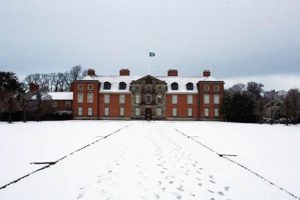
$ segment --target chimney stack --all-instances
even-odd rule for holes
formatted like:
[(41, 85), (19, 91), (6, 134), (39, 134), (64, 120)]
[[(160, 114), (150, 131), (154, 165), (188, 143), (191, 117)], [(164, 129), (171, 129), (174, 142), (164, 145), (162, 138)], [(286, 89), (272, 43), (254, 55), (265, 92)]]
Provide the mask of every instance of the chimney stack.
[(88, 69), (87, 75), (91, 76), (95, 76), (95, 70), (93, 69)]
[(32, 92), (30, 93), (35, 92), (39, 90), (39, 85), (32, 82), (29, 84), (29, 92)]
[(178, 71), (175, 69), (169, 69), (168, 72), (168, 76), (178, 76)]
[(210, 77), (211, 73), (210, 70), (204, 70), (203, 73), (203, 77)]
[(120, 70), (119, 73), (120, 76), (130, 76), (130, 70), (128, 69), (124, 69), (124, 68)]

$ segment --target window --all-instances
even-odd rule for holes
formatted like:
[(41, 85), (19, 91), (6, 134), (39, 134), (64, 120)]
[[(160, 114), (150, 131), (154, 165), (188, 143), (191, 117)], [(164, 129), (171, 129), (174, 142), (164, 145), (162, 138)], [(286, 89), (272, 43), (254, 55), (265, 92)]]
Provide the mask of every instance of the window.
[(151, 96), (150, 95), (146, 95), (145, 98), (146, 105), (147, 104), (151, 104)]
[(78, 90), (82, 91), (83, 89), (83, 85), (82, 84), (78, 84)]
[(208, 94), (204, 94), (204, 104), (209, 104), (210, 102), (210, 96)]
[(78, 93), (77, 103), (78, 102), (79, 103), (83, 103), (83, 93)]
[(209, 116), (209, 108), (205, 108), (204, 111), (204, 116), (207, 117)]
[(88, 107), (88, 116), (92, 116), (93, 114), (93, 112), (92, 107)]
[(177, 108), (173, 108), (172, 111), (172, 116), (175, 117), (177, 116)]
[(109, 116), (109, 107), (105, 107), (104, 110), (104, 116)]
[(188, 117), (192, 117), (192, 108), (188, 108)]
[(135, 116), (140, 116), (140, 108), (135, 108)]
[(152, 86), (151, 85), (147, 85), (146, 88), (146, 92), (151, 92), (152, 90)]
[(111, 83), (109, 82), (104, 82), (104, 84), (103, 88), (106, 90), (110, 90), (111, 88)]
[(120, 94), (119, 99), (119, 103), (121, 104), (125, 104), (125, 95), (124, 94)]
[(157, 116), (161, 116), (162, 114), (162, 108), (157, 108), (156, 110), (156, 114)]
[(52, 107), (56, 108), (57, 106), (57, 102), (55, 101), (52, 102)]
[(214, 104), (219, 104), (220, 102), (220, 96), (217, 94), (215, 94), (214, 97)]
[(88, 87), (89, 92), (90, 91), (93, 90), (93, 85), (89, 84)]
[(93, 93), (88, 93), (87, 96), (87, 102), (89, 103), (93, 103)]
[(82, 107), (78, 107), (78, 116), (82, 116), (83, 112)]
[(105, 94), (104, 97), (104, 103), (106, 104), (110, 103), (110, 95), (109, 94)]
[(174, 82), (171, 84), (171, 89), (174, 90), (178, 90), (178, 83)]
[(71, 102), (70, 101), (66, 101), (65, 103), (65, 107), (68, 108), (72, 107), (71, 106)]
[(219, 110), (220, 109), (216, 108), (214, 110), (214, 115), (215, 117), (219, 117)]
[(209, 91), (209, 85), (204, 85), (204, 91)]
[(193, 90), (194, 88), (193, 83), (190, 82), (186, 84), (186, 89), (189, 90)]
[(136, 104), (140, 104), (140, 94), (136, 94), (135, 97), (135, 102)]
[(157, 86), (157, 91), (160, 92), (162, 91), (162, 86)]
[(219, 91), (219, 85), (214, 85), (214, 91)]
[(187, 95), (187, 104), (193, 104), (193, 95)]
[(172, 104), (177, 104), (177, 95), (172, 95)]
[(162, 96), (163, 95), (159, 94), (157, 96), (157, 103), (160, 104), (162, 103)]
[(125, 90), (126, 88), (126, 83), (124, 82), (120, 82), (119, 85), (119, 90)]
[(124, 116), (125, 112), (124, 107), (120, 107), (120, 116)]

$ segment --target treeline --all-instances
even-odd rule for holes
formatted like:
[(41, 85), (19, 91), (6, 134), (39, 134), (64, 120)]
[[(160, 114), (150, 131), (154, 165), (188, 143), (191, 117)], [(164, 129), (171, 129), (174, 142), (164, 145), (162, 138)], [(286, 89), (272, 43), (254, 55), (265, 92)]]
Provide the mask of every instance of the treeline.
[[(59, 72), (55, 73), (43, 74), (37, 73), (28, 75), (23, 82), (19, 80), (15, 73), (11, 72), (0, 71), (0, 121), (6, 121), (10, 122), (15, 121), (21, 121), (34, 120), (38, 121), (43, 120), (72, 119), (72, 116), (68, 115), (61, 115), (56, 113), (52, 106), (51, 97), (46, 93), (49, 92), (70, 91), (71, 83), (75, 80), (80, 79), (87, 74), (87, 70), (83, 70), (81, 66), (78, 65), (71, 68), (70, 70), (63, 73)], [(38, 84), (40, 86), (40, 90), (32, 93), (28, 93), (30, 83)]]
[(292, 123), (295, 124), (300, 122), (300, 93), (298, 89), (291, 89), (287, 92), (282, 90), (278, 91), (274, 90), (266, 91), (263, 90), (264, 85), (260, 83), (252, 82), (248, 82), (247, 85), (243, 84), (237, 84), (226, 90), (225, 91), (221, 112), (225, 121), (236, 122), (263, 123), (281, 123), (288, 124)]

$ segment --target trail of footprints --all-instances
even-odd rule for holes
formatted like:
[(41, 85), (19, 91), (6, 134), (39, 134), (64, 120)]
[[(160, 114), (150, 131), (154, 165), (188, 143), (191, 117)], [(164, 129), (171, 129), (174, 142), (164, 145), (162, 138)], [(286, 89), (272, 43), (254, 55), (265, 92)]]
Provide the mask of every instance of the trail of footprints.
[[(132, 163), (137, 173), (136, 175), (141, 178), (137, 182), (138, 189), (141, 193), (139, 199), (166, 199), (173, 199), (177, 200), (186, 199), (203, 199), (216, 200), (220, 199), (231, 200), (225, 197), (230, 191), (230, 187), (228, 186), (217, 187), (217, 180), (212, 174), (207, 174), (201, 166), (200, 161), (192, 159), (192, 154), (186, 152), (173, 140), (161, 134), (161, 138), (151, 137), (151, 134), (147, 134), (145, 137), (150, 146), (151, 146), (156, 159), (153, 162), (153, 166), (145, 166), (143, 163), (143, 159), (148, 159), (143, 156), (143, 146), (140, 147), (139, 151), (127, 151), (131, 146), (130, 144), (124, 147), (116, 157), (110, 163), (107, 167), (107, 171), (98, 175), (95, 183), (79, 188), (79, 193), (76, 199), (84, 199), (85, 195), (93, 188), (99, 191), (102, 196), (98, 198), (109, 200), (116, 199), (113, 192), (110, 192), (112, 187), (118, 184), (115, 180), (115, 177), (119, 175), (119, 170), (122, 166), (122, 162), (126, 161), (129, 153), (135, 153), (135, 163)], [(151, 180), (154, 169), (159, 174), (160, 180)], [(144, 184), (148, 178), (157, 185), (156, 186)], [(207, 193), (204, 196), (203, 193)]]

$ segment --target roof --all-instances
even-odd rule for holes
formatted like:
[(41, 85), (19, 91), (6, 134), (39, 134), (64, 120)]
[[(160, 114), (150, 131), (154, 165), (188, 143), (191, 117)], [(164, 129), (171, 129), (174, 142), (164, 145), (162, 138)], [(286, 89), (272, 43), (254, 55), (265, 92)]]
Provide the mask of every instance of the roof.
[[(200, 76), (194, 77), (170, 76), (152, 76), (154, 77), (161, 80), (166, 82), (167, 84), (168, 89), (167, 93), (197, 93), (197, 83), (200, 81), (220, 81), (216, 79), (210, 76), (211, 77), (204, 77)], [(133, 80), (137, 80), (146, 76), (120, 76), (116, 75), (106, 76), (91, 76), (87, 75), (82, 79), (81, 80), (85, 81), (98, 80), (100, 83), (109, 82), (111, 83), (111, 89), (107, 90), (104, 89), (104, 84), (101, 84), (100, 91), (100, 93), (129, 93), (130, 91), (130, 84)], [(119, 83), (121, 82), (125, 82), (127, 86), (125, 90), (119, 90)], [(174, 81), (178, 83), (178, 90), (171, 90), (171, 85)], [(190, 82), (193, 83), (194, 89), (192, 90), (187, 90), (186, 88), (186, 84)]]
[(73, 92), (48, 92), (48, 94), (51, 98), (53, 100), (73, 100)]

